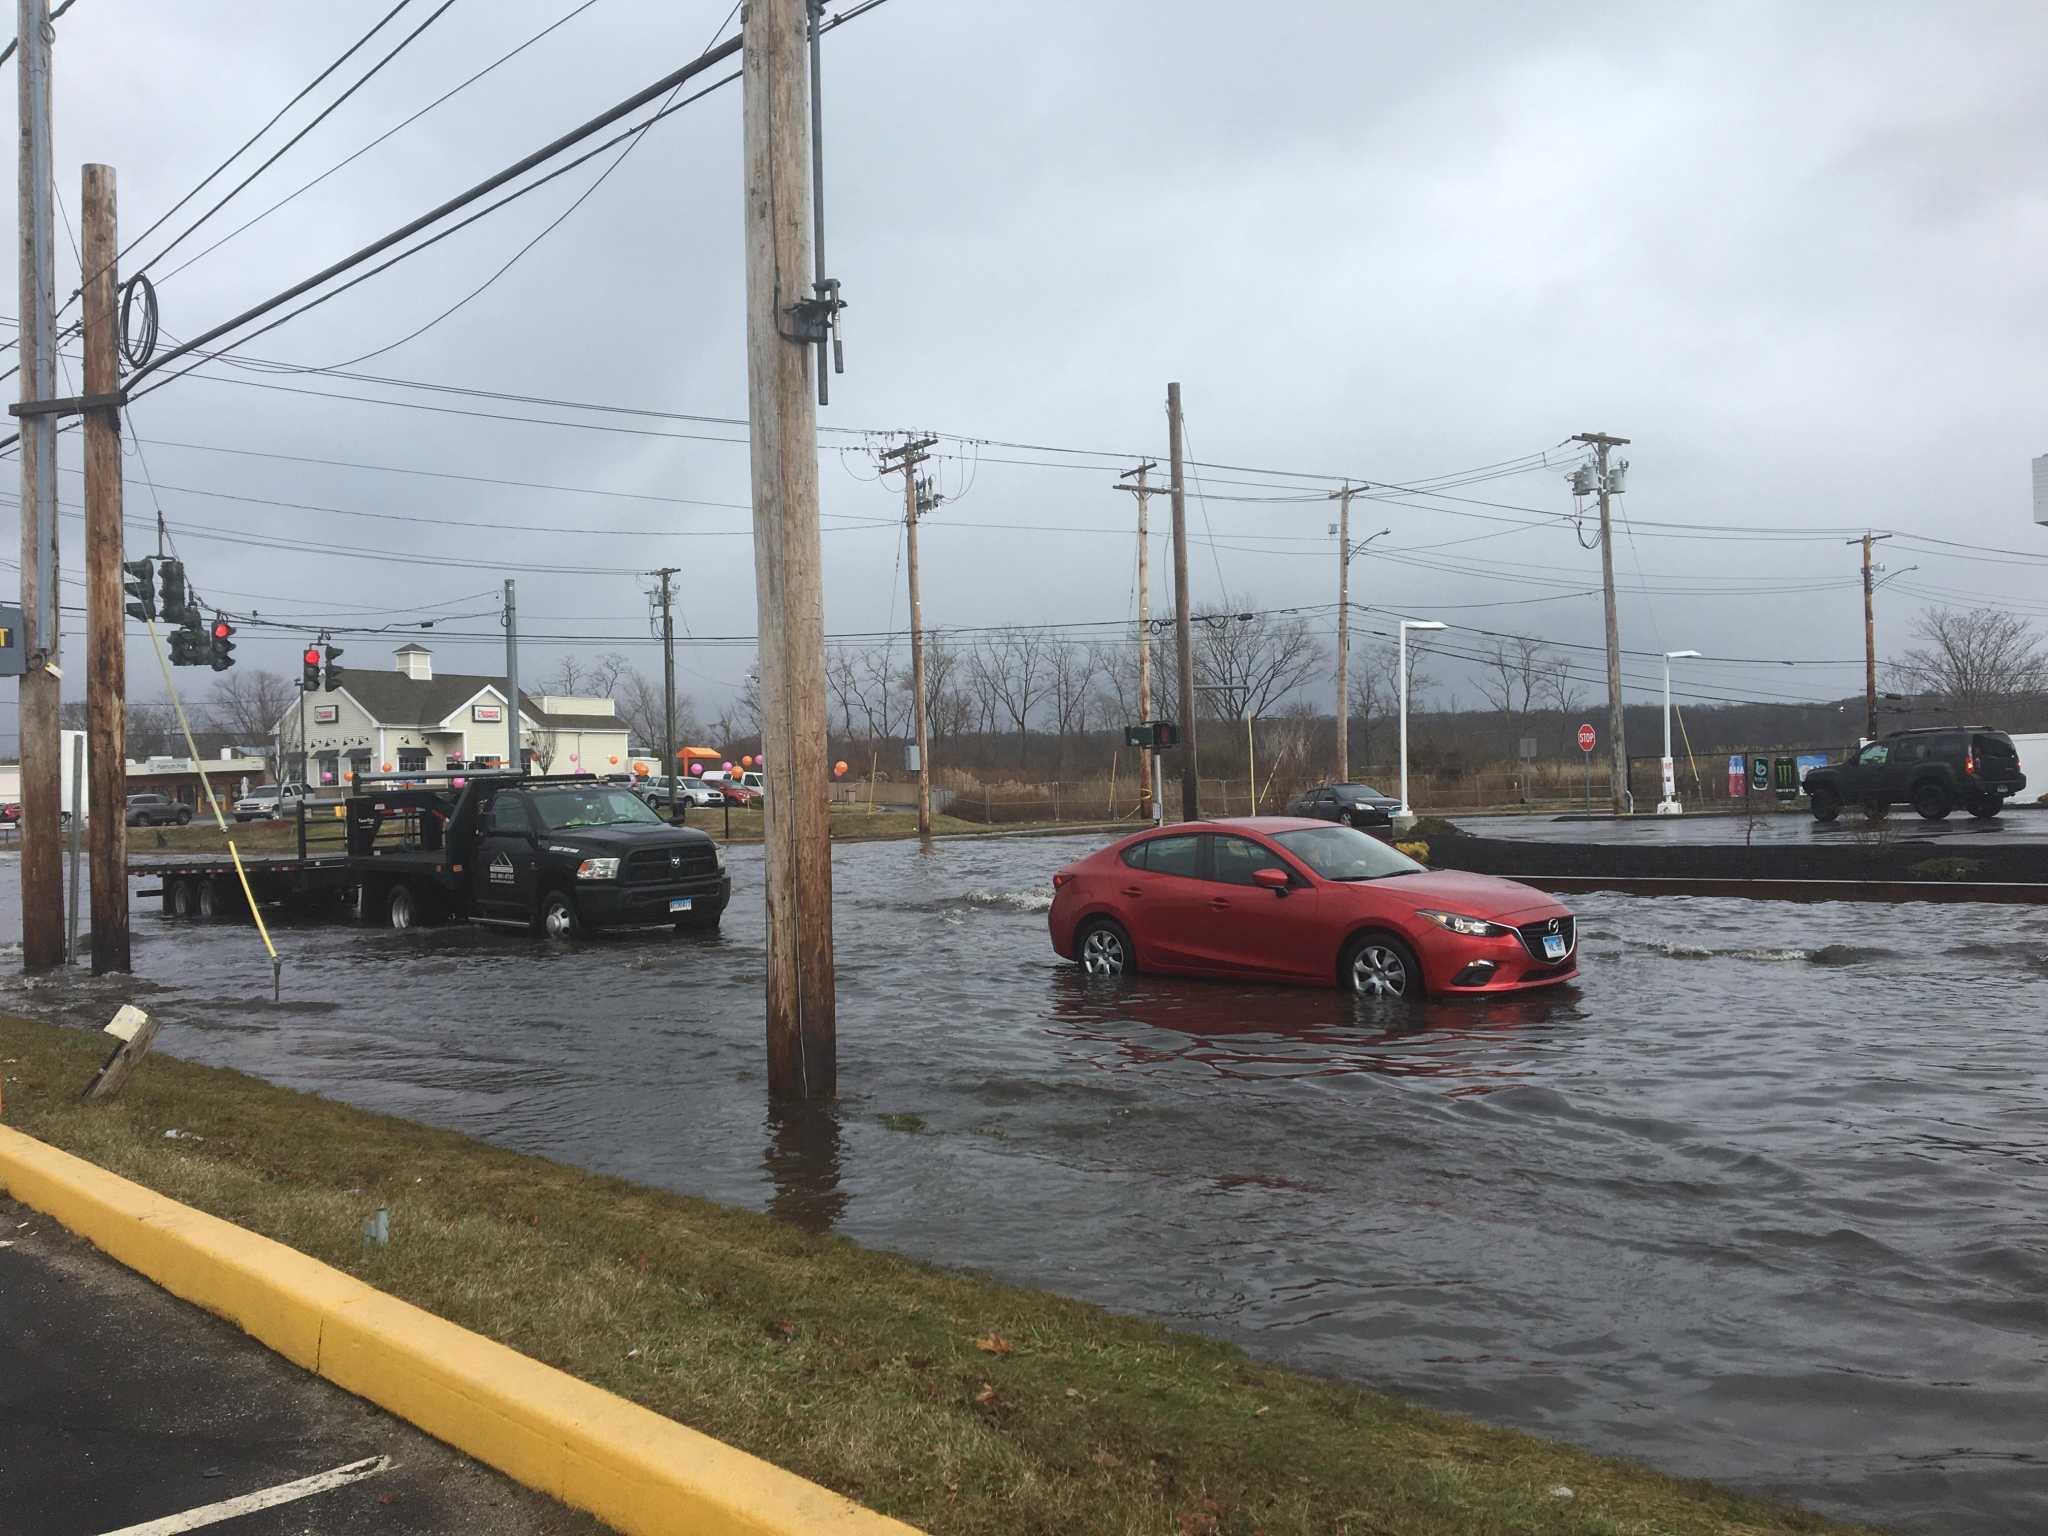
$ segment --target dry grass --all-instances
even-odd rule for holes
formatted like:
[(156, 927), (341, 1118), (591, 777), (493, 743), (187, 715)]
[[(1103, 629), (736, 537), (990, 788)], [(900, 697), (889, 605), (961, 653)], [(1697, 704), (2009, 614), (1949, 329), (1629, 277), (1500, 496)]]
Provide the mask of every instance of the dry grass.
[[(768, 1218), (628, 1184), (158, 1055), (147, 1061), (118, 1100), (84, 1108), (74, 1097), (105, 1051), (105, 1038), (0, 1018), (0, 1062), (12, 1124), (178, 1199), (272, 1236), (432, 1311), (936, 1533), (1175, 1533), (1208, 1536), (1321, 1532), (1382, 1536), (1694, 1536), (1846, 1530), (1815, 1517), (1539, 1439), (1412, 1407), (1389, 1397), (1252, 1363), (1238, 1349), (1069, 1301), (806, 1234)], [(380, 1204), (391, 1210), (390, 1246), (364, 1251), (360, 1224)], [(203, 1139), (165, 1140), (172, 1126)]]

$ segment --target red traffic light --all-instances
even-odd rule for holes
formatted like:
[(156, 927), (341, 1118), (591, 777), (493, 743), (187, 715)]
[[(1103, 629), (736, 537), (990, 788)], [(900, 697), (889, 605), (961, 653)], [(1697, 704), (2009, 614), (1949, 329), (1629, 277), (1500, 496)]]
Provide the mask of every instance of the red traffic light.
[(218, 619), (213, 623), (212, 634), (216, 640), (225, 640), (235, 633), (234, 627), (224, 620)]
[(317, 647), (309, 647), (304, 651), (302, 659), (305, 666), (310, 668), (317, 667), (321, 660), (321, 653)]

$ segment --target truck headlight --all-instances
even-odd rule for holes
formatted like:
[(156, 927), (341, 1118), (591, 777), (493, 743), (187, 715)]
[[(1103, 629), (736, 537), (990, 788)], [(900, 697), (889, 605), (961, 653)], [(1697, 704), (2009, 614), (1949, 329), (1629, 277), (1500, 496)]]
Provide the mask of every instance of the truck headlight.
[(1416, 915), (1452, 932), (1466, 936), (1488, 938), (1513, 936), (1515, 929), (1464, 914), (1437, 910), (1420, 909)]
[(577, 875), (578, 880), (607, 880), (617, 878), (620, 862), (618, 857), (602, 857), (583, 860), (578, 866)]
[(727, 860), (726, 851), (724, 845), (714, 842), (715, 867), (720, 871), (726, 870)]

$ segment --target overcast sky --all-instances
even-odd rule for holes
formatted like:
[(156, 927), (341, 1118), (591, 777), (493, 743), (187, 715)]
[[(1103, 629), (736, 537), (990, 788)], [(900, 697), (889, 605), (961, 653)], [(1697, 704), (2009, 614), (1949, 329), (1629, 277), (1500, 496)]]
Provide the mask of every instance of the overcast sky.
[[(825, 71), (830, 266), (851, 305), (829, 427), (942, 431), (944, 506), (923, 535), (927, 625), (1118, 621), (1132, 613), (1133, 505), (1112, 484), (1125, 463), (1046, 447), (1165, 455), (1164, 384), (1182, 382), (1193, 457), (1262, 471), (1203, 470), (1189, 508), (1194, 599), (1270, 609), (1335, 601), (1331, 507), (1281, 496), (1274, 469), (1406, 484), (1553, 449), (1551, 468), (1354, 511), (1354, 535), (1392, 529), (1353, 570), (1356, 602), (1585, 646), (1599, 642), (1598, 560), (1562, 521), (1575, 431), (1628, 436), (1630, 538), (1617, 539), (1624, 645), (1833, 663), (1692, 669), (1701, 692), (1835, 698), (1860, 687), (1861, 608), (1850, 532), (1867, 524), (2048, 557), (2048, 532), (2031, 522), (2027, 461), (2048, 449), (2048, 11), (2039, 5), (1357, 6), (893, 0), (828, 40)], [(240, 663), (289, 671), (307, 627), (447, 618), (427, 639), (443, 669), (498, 672), (497, 587), (516, 576), (525, 630), (619, 638), (653, 671), (640, 571), (673, 564), (691, 636), (749, 636), (756, 624), (740, 428), (519, 405), (212, 365), (133, 407), (128, 515), (149, 515), (143, 456), (192, 577), (210, 600), (295, 626), (241, 632)], [(571, 9), (574, 0), (458, 0), (421, 38), (164, 261), (153, 261), (167, 330), (188, 338), (332, 261), (657, 78), (710, 41), (730, 0), (597, 0), (529, 50), (174, 278), (170, 269)], [(745, 415), (738, 85), (657, 124), (585, 203), (486, 291), (427, 333), (358, 366), (383, 376), (724, 418)], [(82, 161), (118, 167), (124, 234), (145, 229), (389, 7), (82, 0), (56, 26), (56, 183), (75, 222)], [(608, 155), (256, 343), (249, 354), (318, 368), (387, 346), (459, 300), (587, 189)], [(871, 440), (827, 433), (822, 466), (827, 630), (876, 632), (905, 624), (895, 482), (875, 482)], [(2040, 565), (1895, 541), (1881, 558), (1904, 575), (1880, 597), (1880, 645), (1890, 649), (1928, 599), (2048, 610)], [(751, 664), (750, 648), (692, 642), (680, 652), (686, 688), (709, 716)], [(129, 257), (131, 271), (311, 115), (305, 105)], [(252, 387), (263, 383), (580, 423), (525, 425)], [(311, 99), (320, 105), (434, 7), (419, 0)], [(344, 640), (349, 665), (386, 668), (398, 634)], [(1671, 537), (1727, 526), (1821, 530), (1797, 539)], [(221, 541), (205, 529), (353, 550), (281, 550)], [(156, 664), (138, 643), (128, 665), (137, 696), (158, 692)], [(388, 472), (391, 468), (545, 483), (552, 491)], [(378, 519), (219, 499), (226, 494), (385, 515)], [(81, 524), (65, 520), (66, 570), (80, 571)], [(60, 235), (59, 295), (76, 286), (76, 261)], [(523, 676), (544, 675), (555, 651), (526, 646)]]

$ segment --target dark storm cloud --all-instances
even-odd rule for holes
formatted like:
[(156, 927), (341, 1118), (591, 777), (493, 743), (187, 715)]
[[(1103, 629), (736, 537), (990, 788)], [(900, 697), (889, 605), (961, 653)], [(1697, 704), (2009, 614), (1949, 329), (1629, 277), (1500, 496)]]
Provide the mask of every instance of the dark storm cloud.
[[(1198, 457), (1398, 481), (1502, 459), (1596, 428), (1633, 437), (1630, 515), (1646, 523), (1902, 527), (1998, 545), (2038, 546), (2026, 507), (2026, 458), (2048, 449), (2041, 354), (2048, 19), (2035, 5), (1630, 7), (1047, 4), (1024, 9), (896, 0), (831, 39), (826, 86), (832, 270), (848, 285), (848, 366), (827, 421), (1164, 454), (1163, 384), (1181, 379)], [(363, 559), (178, 540), (203, 588), (274, 615), (387, 609), (374, 623), (485, 592), (516, 573), (530, 629), (645, 640), (645, 604), (631, 575), (571, 576), (497, 566), (679, 567), (692, 634), (747, 634), (755, 622), (745, 513), (254, 459), (168, 445), (191, 443), (744, 504), (747, 456), (738, 444), (490, 422), (249, 388), (259, 382), (496, 408), (368, 386), (220, 371), (243, 383), (180, 382), (134, 411), (171, 520), (348, 546)], [(365, 372), (713, 415), (744, 415), (737, 86), (658, 126), (578, 212), (453, 318), (363, 367)], [(531, 51), (162, 287), (165, 325), (189, 336), (418, 212), (695, 53), (728, 6), (602, 0)], [(72, 206), (82, 159), (119, 166), (125, 228), (140, 230), (341, 49), (366, 16), (291, 7), (85, 0), (59, 24), (57, 181)], [(925, 541), (928, 622), (1122, 618), (1130, 609), (1129, 540), (1031, 529), (1129, 525), (1113, 472), (1000, 465), (942, 462), (951, 503)], [(1850, 584), (1789, 601), (1739, 592), (1766, 577), (1851, 581), (1853, 554), (1838, 543), (1681, 542), (1649, 530), (1619, 552), (1628, 645), (1853, 657), (1860, 603)], [(403, 337), (474, 287), (587, 186), (595, 164), (250, 347), (258, 357), (333, 364)], [(1365, 562), (1353, 590), (1366, 601), (1578, 642), (1598, 639), (1597, 599), (1465, 607), (1549, 595), (1517, 577), (1593, 585), (1598, 559), (1558, 530), (1512, 532), (1432, 554), (1459, 572)], [(571, 7), (568, 0), (465, 1), (208, 227), (221, 234)], [(1321, 506), (1209, 503), (1190, 514), (1231, 551), (1194, 550), (1194, 594), (1274, 605), (1332, 600), (1334, 572)], [(904, 622), (897, 535), (857, 523), (898, 505), (862, 453), (824, 458), (828, 627), (864, 631)], [(476, 533), (209, 499), (200, 490), (396, 515), (579, 526), (586, 535)], [(1929, 588), (2035, 597), (2027, 571), (1914, 555)], [(1441, 511), (1387, 510), (1398, 550), (1499, 529)], [(1857, 685), (1853, 669), (1728, 674), (1730, 688), (1835, 695)], [(714, 703), (749, 663), (744, 651), (697, 646), (682, 658), (699, 701)], [(1569, 507), (1559, 474), (1532, 475), (1468, 494), (1553, 511)], [(447, 666), (499, 666), (489, 618), (447, 626), (486, 638), (434, 640)], [(707, 439), (732, 428), (544, 412)], [(286, 666), (297, 633), (244, 641), (245, 659)], [(1884, 621), (1897, 634), (1918, 600), (1893, 597)], [(486, 569), (421, 566), (416, 556), (485, 561)], [(351, 659), (382, 665), (379, 644), (356, 639)]]

